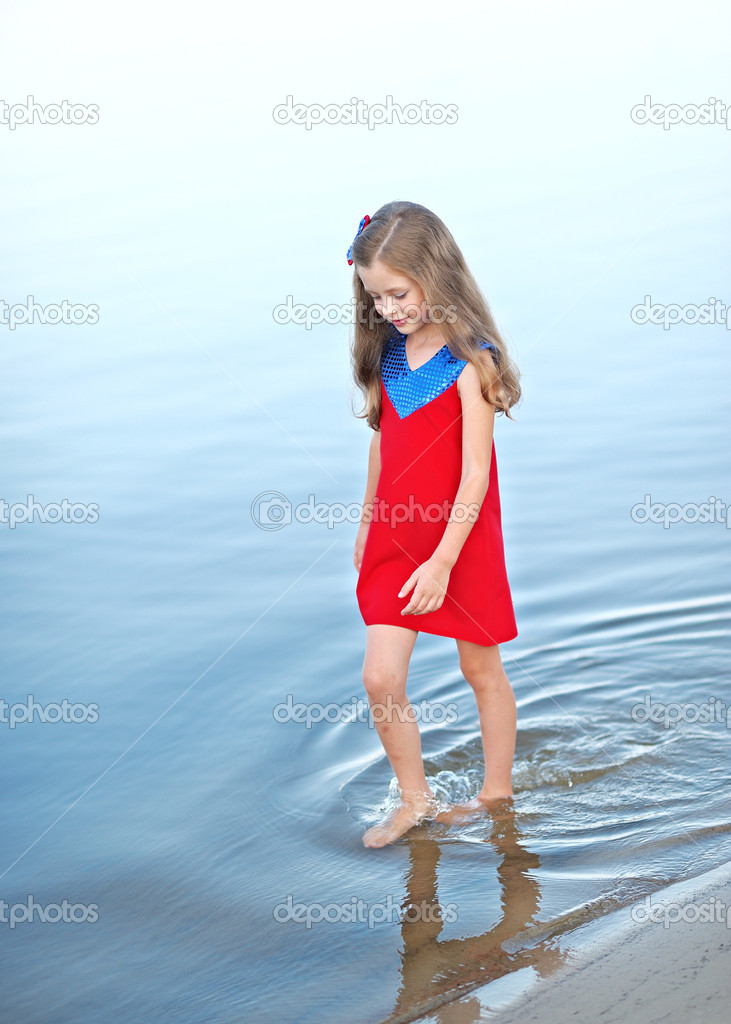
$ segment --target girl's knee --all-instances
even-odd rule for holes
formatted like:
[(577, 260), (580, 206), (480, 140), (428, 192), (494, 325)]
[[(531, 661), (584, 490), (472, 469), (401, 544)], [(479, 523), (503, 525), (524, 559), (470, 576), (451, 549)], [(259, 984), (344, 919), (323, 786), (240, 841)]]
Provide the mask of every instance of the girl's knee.
[(460, 661), (460, 669), (469, 685), (476, 691), (489, 692), (503, 688), (510, 685), (501, 662), (497, 661), (493, 664), (486, 664), (484, 659), (476, 659), (469, 657), (462, 657)]
[(406, 687), (405, 682), (398, 673), (389, 669), (365, 665), (363, 671), (363, 683), (367, 694), (371, 701), (383, 701), (389, 696), (394, 699), (399, 699), (405, 696)]

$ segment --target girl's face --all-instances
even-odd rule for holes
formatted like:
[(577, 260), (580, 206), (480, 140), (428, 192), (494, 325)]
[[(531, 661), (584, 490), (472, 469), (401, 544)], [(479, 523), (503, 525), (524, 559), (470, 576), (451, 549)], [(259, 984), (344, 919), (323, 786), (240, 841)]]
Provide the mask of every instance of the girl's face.
[(417, 282), (400, 272), (396, 271), (379, 261), (375, 261), (370, 268), (358, 267), (358, 273), (367, 292), (371, 295), (377, 312), (388, 320), (403, 334), (413, 333), (429, 321), (428, 306), (423, 292)]

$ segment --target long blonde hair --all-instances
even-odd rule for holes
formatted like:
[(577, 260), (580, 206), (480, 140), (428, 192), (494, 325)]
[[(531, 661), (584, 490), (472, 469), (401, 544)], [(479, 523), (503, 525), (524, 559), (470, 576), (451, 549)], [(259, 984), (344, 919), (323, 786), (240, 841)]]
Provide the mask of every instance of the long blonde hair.
[[(404, 201), (395, 201), (383, 205), (354, 240), (351, 253), (354, 264), (354, 289), (357, 311), (351, 355), (354, 380), (364, 399), (363, 409), (356, 414), (378, 430), (381, 411), (381, 357), (384, 347), (393, 335), (390, 323), (380, 316), (358, 273), (358, 266), (369, 268), (376, 260), (416, 281), (423, 291), (429, 310), (440, 311), (437, 319), (452, 355), (473, 363), (479, 373), (483, 398), (511, 419), (510, 408), (520, 400), (519, 371), (510, 357), (486, 300), (466, 264), (463, 256), (452, 235), (438, 216), (420, 204)], [(494, 344), (492, 369), (481, 355), (480, 339)], [(450, 310), (449, 316), (443, 320), (444, 310)]]

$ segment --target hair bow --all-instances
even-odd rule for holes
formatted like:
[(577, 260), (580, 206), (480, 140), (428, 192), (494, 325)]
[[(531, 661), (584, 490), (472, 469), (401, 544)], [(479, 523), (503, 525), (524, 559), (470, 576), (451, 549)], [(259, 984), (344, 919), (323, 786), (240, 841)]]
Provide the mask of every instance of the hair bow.
[[(355, 237), (359, 236), (365, 227), (370, 221), (369, 215), (365, 215), (361, 220), (359, 224), (358, 230)], [(352, 265), (353, 261), (351, 257), (352, 249), (352, 243), (347, 252), (347, 259), (348, 265)]]

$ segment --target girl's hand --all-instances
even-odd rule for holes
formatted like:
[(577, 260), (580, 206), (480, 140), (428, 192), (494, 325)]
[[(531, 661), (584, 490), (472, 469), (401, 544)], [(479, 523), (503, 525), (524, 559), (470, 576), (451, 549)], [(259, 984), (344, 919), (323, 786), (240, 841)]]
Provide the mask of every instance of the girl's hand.
[(434, 611), (440, 608), (444, 600), (451, 570), (443, 563), (432, 558), (419, 565), (399, 591), (398, 597), (404, 597), (413, 587), (413, 593), (409, 602), (401, 612), (402, 615), (411, 614), (423, 614)]
[(363, 555), (369, 524), (367, 523), (361, 523), (357, 535), (355, 543), (353, 561), (356, 570), (360, 572)]

